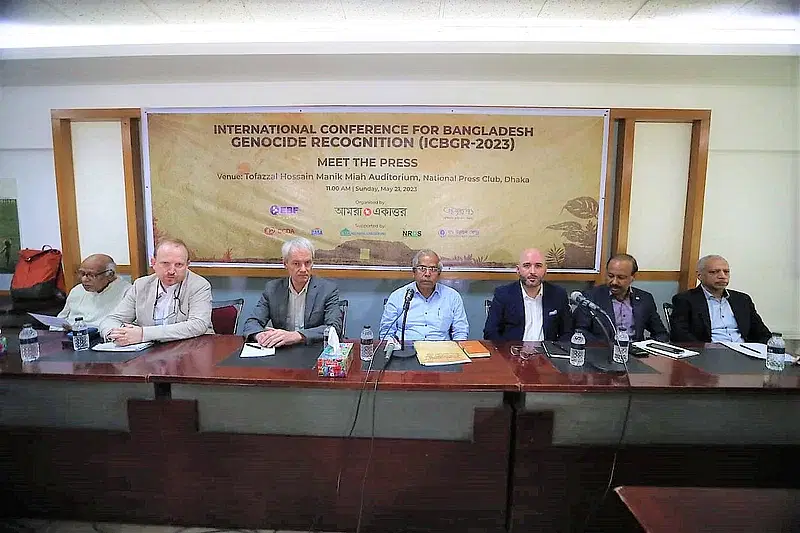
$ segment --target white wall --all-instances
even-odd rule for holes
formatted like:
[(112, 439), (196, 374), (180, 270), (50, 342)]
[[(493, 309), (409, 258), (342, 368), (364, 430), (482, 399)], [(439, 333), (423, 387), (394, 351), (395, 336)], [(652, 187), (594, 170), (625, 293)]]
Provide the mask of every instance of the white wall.
[(685, 57), (566, 57), (560, 60), (547, 56), (459, 56), (455, 58), (399, 56), (306, 57), (242, 58), (186, 58), (190, 72), (180, 58), (136, 58), (116, 61), (111, 69), (108, 60), (81, 60), (79, 70), (59, 62), (31, 61), (29, 66), (15, 63), (8, 69), (0, 97), (0, 177), (17, 177), (19, 185), (23, 245), (58, 244), (58, 225), (51, 147), (50, 108), (94, 107), (296, 105), (325, 104), (409, 104), (709, 108), (712, 112), (709, 165), (701, 252), (727, 255), (733, 270), (732, 287), (752, 294), (766, 322), (774, 329), (800, 335), (800, 257), (797, 213), (800, 206), (798, 175), (800, 148), (797, 58)]

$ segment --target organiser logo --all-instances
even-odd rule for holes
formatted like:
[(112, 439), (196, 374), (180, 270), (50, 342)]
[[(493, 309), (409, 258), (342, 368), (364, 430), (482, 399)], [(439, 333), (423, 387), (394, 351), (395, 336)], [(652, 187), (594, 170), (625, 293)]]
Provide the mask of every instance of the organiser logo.
[(272, 205), (269, 210), (271, 215), (276, 216), (290, 216), (298, 214), (300, 210), (298, 206), (286, 206)]

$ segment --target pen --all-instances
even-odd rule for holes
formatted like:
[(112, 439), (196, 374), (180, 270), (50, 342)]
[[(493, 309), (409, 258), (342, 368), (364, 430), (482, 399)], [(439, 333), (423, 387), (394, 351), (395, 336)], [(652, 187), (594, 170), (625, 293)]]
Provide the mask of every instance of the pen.
[(261, 345), (253, 343), (245, 343), (246, 346), (248, 346), (259, 349), (264, 349)]
[(741, 347), (755, 353), (760, 355), (760, 351), (757, 350), (751, 347), (744, 344), (740, 344), (740, 348)]
[(560, 349), (566, 352), (568, 352), (568, 351), (560, 342), (554, 341), (553, 340), (553, 344)]

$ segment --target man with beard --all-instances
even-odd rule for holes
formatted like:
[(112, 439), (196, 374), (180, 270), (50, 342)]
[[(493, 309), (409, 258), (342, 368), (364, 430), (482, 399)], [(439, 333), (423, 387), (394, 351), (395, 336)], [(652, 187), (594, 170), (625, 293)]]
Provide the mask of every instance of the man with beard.
[(745, 293), (727, 289), (730, 279), (730, 268), (728, 262), (720, 255), (708, 255), (699, 260), (697, 266), (697, 277), (701, 285), (673, 296), (672, 330), (671, 335), (673, 342), (718, 342), (725, 341), (766, 343), (772, 335), (757, 312), (750, 296)]
[(136, 280), (112, 313), (102, 321), (100, 328), (102, 337), (122, 346), (152, 341), (169, 341), (185, 339), (214, 333), (211, 321), (212, 296), (210, 283), (203, 277), (189, 270), (189, 252), (185, 243), (177, 239), (165, 239), (158, 243), (151, 262), (154, 274)]
[(439, 256), (431, 250), (419, 250), (412, 259), (412, 270), (414, 274), (414, 281), (393, 291), (386, 302), (380, 324), (380, 339), (394, 338), (399, 341), (402, 335), (402, 316), (406, 295), (410, 297), (409, 308), (405, 324), (405, 337), (406, 341), (421, 340), (466, 340), (469, 335), (469, 326), (462, 298), (456, 290), (438, 282), (442, 267)]
[[(610, 258), (606, 266), (607, 283), (596, 287), (587, 293), (586, 297), (602, 308), (614, 320), (617, 330), (626, 330), (632, 342), (644, 340), (644, 332), (649, 330), (651, 338), (664, 342), (669, 342), (669, 335), (659, 316), (653, 296), (648, 292), (631, 286), (638, 271), (638, 265), (634, 257), (628, 254), (617, 254)], [(584, 330), (597, 339), (604, 339), (602, 329), (582, 306), (575, 311), (575, 328)], [(609, 329), (609, 334), (613, 334)]]
[(492, 341), (509, 340), (522, 341), (567, 340), (572, 332), (572, 316), (570, 311), (567, 293), (564, 289), (543, 281), (548, 269), (543, 255), (538, 249), (526, 249), (521, 254), (517, 269), (520, 280), (497, 288), (494, 292), (492, 303), (484, 326), (484, 338)]
[[(69, 293), (62, 311), (58, 314), (58, 318), (63, 318), (71, 325), (77, 317), (82, 317), (86, 325), (98, 327), (100, 322), (108, 316), (122, 299), (126, 291), (130, 286), (129, 282), (118, 277), (116, 273), (116, 264), (110, 256), (103, 254), (94, 254), (89, 256), (80, 264), (77, 273), (80, 284), (75, 286)], [(51, 327), (51, 330), (60, 330), (60, 328)], [(68, 325), (63, 329), (69, 329)]]

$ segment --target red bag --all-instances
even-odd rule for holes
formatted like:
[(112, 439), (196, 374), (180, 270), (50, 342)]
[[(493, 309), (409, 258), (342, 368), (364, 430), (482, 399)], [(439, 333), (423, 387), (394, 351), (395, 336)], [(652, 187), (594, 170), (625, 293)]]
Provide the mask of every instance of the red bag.
[(62, 265), (62, 252), (46, 245), (41, 250), (29, 249), (20, 250), (19, 257), (12, 280), (10, 292), (13, 301), (47, 300), (58, 299), (64, 299), (66, 294), (65, 280)]

